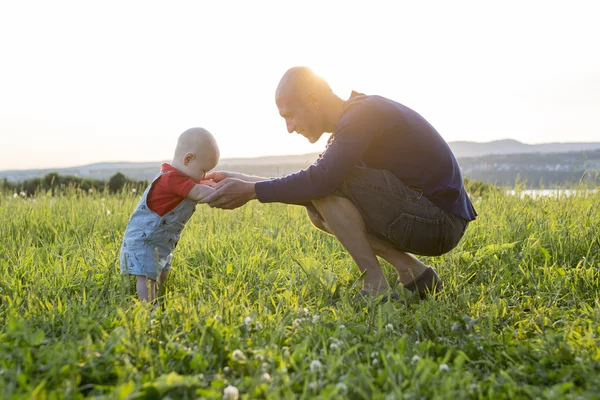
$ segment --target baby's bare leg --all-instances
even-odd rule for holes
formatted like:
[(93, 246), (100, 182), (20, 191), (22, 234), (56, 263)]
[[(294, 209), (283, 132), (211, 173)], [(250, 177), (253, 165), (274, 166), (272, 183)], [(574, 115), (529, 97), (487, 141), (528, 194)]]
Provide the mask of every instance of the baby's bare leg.
[(140, 301), (146, 302), (150, 301), (151, 302), (155, 300), (156, 294), (156, 281), (148, 278), (148, 279), (144, 276), (137, 275), (136, 286), (137, 291)]

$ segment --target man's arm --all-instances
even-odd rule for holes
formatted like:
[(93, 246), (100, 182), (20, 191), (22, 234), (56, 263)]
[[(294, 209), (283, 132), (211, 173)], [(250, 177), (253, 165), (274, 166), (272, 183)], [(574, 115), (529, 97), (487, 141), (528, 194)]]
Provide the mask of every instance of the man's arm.
[(186, 197), (191, 200), (199, 202), (211, 194), (215, 192), (215, 189), (209, 186), (202, 184), (196, 184), (191, 188)]
[(205, 178), (207, 180), (211, 180), (217, 183), (225, 179), (230, 178), (238, 179), (243, 181), (250, 182), (254, 182), (265, 181), (271, 179), (271, 178), (248, 175), (241, 173), (236, 172), (220, 171), (216, 171), (207, 174)]
[(279, 202), (291, 204), (302, 204), (312, 200), (328, 196), (339, 186), (352, 168), (360, 163), (363, 154), (379, 131), (380, 118), (378, 112), (365, 104), (357, 104), (355, 109), (343, 116), (334, 134), (334, 138), (320, 159), (306, 169), (282, 178), (268, 180), (255, 183), (255, 190), (258, 200), (264, 203), (271, 202)]

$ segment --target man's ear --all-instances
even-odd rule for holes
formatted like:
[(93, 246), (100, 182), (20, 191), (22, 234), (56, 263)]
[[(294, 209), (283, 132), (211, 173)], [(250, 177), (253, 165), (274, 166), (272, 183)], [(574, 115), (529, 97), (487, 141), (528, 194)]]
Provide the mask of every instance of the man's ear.
[(315, 109), (319, 109), (320, 104), (320, 100), (316, 93), (309, 93), (308, 97), (308, 101)]
[(186, 153), (184, 157), (184, 165), (186, 165), (186, 166), (195, 158), (195, 154), (193, 153)]

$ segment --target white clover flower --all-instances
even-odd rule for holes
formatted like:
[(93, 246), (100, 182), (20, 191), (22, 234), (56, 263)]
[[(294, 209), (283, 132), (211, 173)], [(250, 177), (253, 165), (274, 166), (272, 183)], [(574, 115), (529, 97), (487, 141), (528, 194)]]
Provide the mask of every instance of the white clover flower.
[(450, 369), (451, 368), (447, 365), (449, 364), (444, 363), (439, 365), (439, 370), (441, 371), (448, 372)]
[(137, 191), (137, 189), (136, 188), (132, 188), (131, 192), (135, 194)]
[(302, 319), (295, 319), (293, 322), (293, 326), (294, 328), (298, 328), (301, 324), (302, 323)]
[(26, 192), (22, 191), (18, 194), (22, 197), (26, 197)]
[(288, 369), (285, 367), (281, 368), (280, 372), (286, 374), (288, 373)]
[(255, 357), (255, 359), (259, 361), (263, 361), (264, 359), (264, 355), (260, 354), (256, 354)]
[(340, 326), (339, 324), (339, 329), (342, 330), (346, 328), (345, 325), (341, 324)]
[(269, 370), (270, 366), (268, 363), (264, 362), (261, 366), (261, 371), (263, 372), (267, 372), (265, 371)]
[(321, 362), (317, 359), (318, 360), (313, 360), (310, 365), (310, 370), (313, 372), (319, 372), (322, 367), (322, 366)]
[(222, 316), (220, 315), (215, 315), (214, 318), (215, 320), (220, 321), (222, 320)]
[(578, 363), (584, 362), (582, 361), (584, 360), (580, 357), (575, 357), (574, 361)]
[(411, 362), (414, 363), (419, 361), (420, 359), (421, 358), (417, 355), (414, 355), (412, 358)]
[(312, 322), (314, 323), (318, 322), (318, 321), (320, 318), (320, 316), (318, 315), (314, 315), (312, 318)]
[(106, 212), (107, 215), (111, 215), (111, 211), (107, 209)]
[(89, 188), (88, 191), (88, 193), (92, 194), (94, 192), (93, 188)]
[(339, 391), (345, 394), (348, 390), (347, 385), (341, 382), (337, 384), (336, 384), (335, 388)]
[(14, 193), (13, 197), (16, 198), (18, 198), (20, 196), (16, 193)]
[(237, 349), (235, 350), (234, 350), (232, 354), (232, 358), (237, 361), (242, 361), (246, 360), (246, 356), (245, 355), (241, 350)]
[(271, 375), (270, 377), (269, 373), (265, 372), (262, 376), (262, 379), (267, 382), (271, 382)]
[(309, 386), (309, 389), (314, 390), (318, 388), (318, 383), (316, 382), (310, 382), (308, 386)]
[(379, 360), (377, 359), (373, 359), (372, 361), (372, 365), (377, 365), (379, 364)]
[(375, 358), (378, 357), (378, 353), (376, 352), (372, 352), (371, 354), (371, 358)]
[(252, 319), (250, 316), (246, 317), (244, 320), (244, 324), (247, 325), (251, 324), (253, 320)]
[(223, 368), (223, 373), (225, 374), (229, 374), (231, 370), (230, 368), (226, 366), (226, 367)]
[(285, 357), (289, 357), (290, 355), (289, 351), (289, 347), (287, 346), (283, 346), (281, 349), (282, 353)]
[(303, 313), (307, 316), (311, 315), (310, 314), (310, 312), (308, 308), (303, 308)]
[(333, 350), (337, 350), (339, 348), (339, 344), (334, 342), (335, 343), (331, 343), (330, 345), (330, 349)]
[(263, 326), (262, 323), (258, 322), (256, 322), (255, 325), (255, 330), (262, 330)]
[(387, 324), (386, 327), (386, 331), (393, 331), (394, 329), (392, 324)]
[(224, 390), (223, 399), (226, 400), (238, 400), (239, 398), (239, 390), (234, 386), (229, 385), (231, 386), (227, 386)]

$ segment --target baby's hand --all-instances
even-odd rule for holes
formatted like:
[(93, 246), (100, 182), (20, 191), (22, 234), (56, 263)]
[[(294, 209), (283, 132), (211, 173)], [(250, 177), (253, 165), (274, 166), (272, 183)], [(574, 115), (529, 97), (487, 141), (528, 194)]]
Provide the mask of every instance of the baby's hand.
[(201, 184), (215, 188), (217, 183), (214, 181), (210, 179), (207, 179), (199, 181), (199, 184)]

